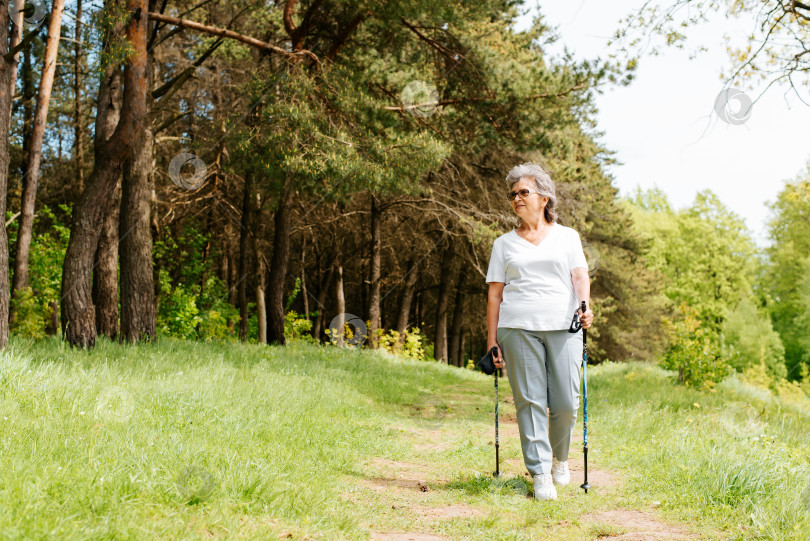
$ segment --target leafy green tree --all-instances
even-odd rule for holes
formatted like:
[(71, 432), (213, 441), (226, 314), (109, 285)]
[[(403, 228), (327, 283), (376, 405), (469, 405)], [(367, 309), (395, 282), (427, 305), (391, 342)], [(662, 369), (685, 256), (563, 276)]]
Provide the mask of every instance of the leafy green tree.
[(649, 265), (665, 276), (664, 295), (671, 301), (670, 310), (683, 303), (697, 310), (698, 317), (711, 331), (717, 333), (730, 310), (737, 305), (744, 296), (751, 294), (756, 272), (756, 248), (743, 220), (723, 205), (714, 193), (707, 190), (698, 193), (693, 204), (685, 209), (674, 211), (662, 191), (656, 189), (646, 193), (639, 190), (631, 200), (634, 215), (638, 227), (649, 238), (650, 247), (646, 257)]
[(768, 263), (762, 280), (775, 330), (779, 333), (785, 348), (785, 358), (789, 379), (798, 379), (805, 365), (810, 367), (810, 297), (810, 225), (808, 219), (810, 209), (810, 166), (807, 171), (793, 181), (786, 184), (771, 207), (773, 214), (769, 224), (769, 234), (771, 242), (767, 250)]
[(709, 389), (726, 377), (732, 370), (728, 360), (728, 355), (723, 349), (718, 336), (699, 320), (697, 310), (691, 308), (684, 303), (678, 308), (683, 317), (676, 321), (665, 321), (665, 329), (670, 335), (671, 345), (662, 358), (659, 364), (664, 368), (678, 371), (678, 382), (688, 386), (697, 386)]
[(745, 296), (730, 313), (722, 325), (723, 336), (727, 344), (732, 345), (738, 354), (731, 357), (731, 364), (737, 371), (742, 372), (753, 365), (764, 364), (770, 377), (776, 381), (783, 379), (787, 376), (787, 370), (785, 366), (785, 349), (779, 335), (773, 328), (769, 315), (757, 308), (754, 300)]
[(664, 366), (680, 369), (682, 381), (715, 381), (720, 374), (716, 365), (725, 363), (741, 372), (754, 365), (764, 364), (772, 380), (778, 381), (786, 376), (785, 348), (756, 294), (760, 259), (755, 246), (741, 218), (725, 207), (713, 193), (706, 191), (698, 193), (693, 204), (682, 210), (673, 210), (664, 193), (659, 188), (644, 192), (640, 190), (630, 199), (637, 225), (650, 239), (650, 248), (646, 255), (646, 262), (664, 277), (663, 291), (675, 316), (669, 325), (671, 343), (664, 357)]

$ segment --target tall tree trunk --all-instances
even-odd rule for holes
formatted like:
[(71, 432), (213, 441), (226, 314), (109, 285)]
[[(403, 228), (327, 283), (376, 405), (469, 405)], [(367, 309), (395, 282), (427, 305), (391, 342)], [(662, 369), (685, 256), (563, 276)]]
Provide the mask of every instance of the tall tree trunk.
[(456, 366), (461, 366), (460, 360), (463, 356), (460, 348), (464, 311), (464, 299), (463, 284), (465, 277), (465, 268), (462, 266), (457, 279), (453, 317), (451, 327), (449, 351), (450, 362)]
[(301, 253), (301, 291), (303, 303), (303, 308), (305, 317), (308, 321), (310, 319), (309, 310), (309, 303), (307, 286), (306, 281), (306, 242), (305, 240)]
[(284, 333), (284, 285), (289, 257), (289, 248), (290, 240), (292, 192), (289, 179), (287, 179), (280, 195), (278, 207), (274, 219), (274, 230), (273, 251), (270, 269), (268, 292), (268, 343), (272, 344), (276, 343), (282, 345), (286, 343)]
[(133, 52), (129, 57), (124, 72), (124, 92), (120, 120), (113, 134), (96, 153), (96, 162), (82, 194), (73, 210), (73, 223), (64, 261), (62, 279), (62, 322), (63, 337), (69, 344), (85, 347), (93, 347), (96, 337), (95, 312), (91, 294), (92, 265), (102, 225), (113, 193), (120, 169), (125, 161), (132, 155), (135, 143), (144, 140), (144, 127), (146, 119), (146, 101), (148, 89), (146, 79), (147, 56), (146, 52), (147, 0), (126, 0), (126, 10), (133, 15), (127, 24), (126, 35)]
[(466, 367), (466, 361), (467, 357), (465, 357), (466, 342), (467, 338), (467, 334), (462, 330), (461, 335), (459, 347), (459, 355), (457, 367), (464, 368)]
[(336, 342), (338, 346), (343, 346), (344, 342), (345, 326), (345, 318), (346, 312), (344, 290), (342, 261), (338, 258), (336, 269), (336, 302), (338, 314), (336, 324), (330, 331), (335, 334), (333, 338)]
[[(107, 215), (104, 220), (94, 259), (92, 299), (95, 306), (95, 320), (97, 332), (111, 338), (117, 337), (119, 332), (119, 289), (118, 274), (119, 224), (121, 197), (120, 175), (116, 172), (115, 186)], [(119, 121), (122, 103), (122, 70), (116, 66), (111, 66), (106, 69), (99, 86), (94, 138), (95, 149), (99, 150), (103, 148), (105, 142), (112, 136)]]
[(331, 283), (332, 277), (335, 271), (334, 267), (330, 267), (324, 278), (321, 280), (317, 298), (318, 308), (318, 314), (313, 325), (313, 337), (320, 342), (322, 332), (324, 317), (325, 319), (325, 308), (326, 296)]
[(29, 41), (24, 45), (23, 52), (23, 62), (21, 70), (21, 76), (23, 116), (23, 126), (22, 130), (23, 140), (23, 153), (27, 157), (33, 123), (35, 102), (34, 95), (35, 89), (33, 63), (33, 42)]
[(404, 342), (404, 333), (407, 331), (410, 312), (416, 284), (418, 279), (419, 271), (415, 260), (411, 259), (408, 264), (407, 269), (407, 273), (404, 279), (405, 281), (401, 299), (398, 319), (397, 324), (397, 331), (400, 336), (400, 340)]
[[(9, 134), (10, 130), (13, 96), (15, 89), (15, 84), (18, 55), (14, 55), (10, 60), (4, 59), (10, 48), (19, 43), (22, 25), (22, 10), (19, 10), (18, 16), (14, 22), (12, 31), (11, 44), (9, 38), (10, 18), (8, 9), (0, 8), (0, 133)], [(9, 251), (8, 240), (5, 223), (6, 199), (10, 158), (9, 145), (11, 139), (7, 136), (1, 136), (0, 141), (0, 218), (0, 253), (0, 348), (5, 348), (7, 344), (9, 335)]]
[(82, 78), (82, 0), (76, 0), (74, 64), (74, 142), (73, 152), (75, 161), (75, 179), (74, 194), (79, 195), (83, 189), (84, 175), (83, 117), (81, 96)]
[[(23, 30), (23, 9), (18, 10), (14, 19), (11, 19), (11, 34), (8, 49), (5, 49), (6, 52), (18, 46), (22, 40)], [(10, 89), (10, 105), (7, 114), (12, 115), (13, 97), (16, 91), (17, 71), (20, 54), (18, 51), (10, 61), (5, 64), (2, 69), (9, 68), (11, 72), (10, 80), (8, 86)], [(5, 45), (7, 38), (2, 38)], [(1, 109), (0, 112), (5, 113), (5, 109)], [(7, 17), (6, 24), (10, 21)]]
[(248, 333), (248, 299), (247, 294), (249, 266), (249, 256), (250, 252), (248, 246), (250, 240), (249, 236), (249, 232), (251, 217), (251, 196), (253, 188), (252, 174), (248, 171), (245, 176), (242, 211), (240, 225), (239, 256), (239, 268), (238, 299), (240, 315), (239, 335), (241, 342), (246, 342)]
[(436, 360), (447, 363), (448, 359), (447, 342), (447, 315), (448, 301), (451, 284), (451, 266), (453, 259), (450, 253), (443, 255), (441, 267), (436, 309), (434, 351), (434, 356)]
[(21, 201), (21, 211), (15, 257), (12, 290), (12, 300), (23, 289), (28, 286), (28, 267), (30, 246), (32, 235), (36, 196), (48, 110), (56, 67), (61, 28), (62, 13), (64, 8), (64, 0), (53, 0), (46, 43), (44, 60), (28, 149)]
[[(153, 137), (148, 118), (150, 98), (147, 93), (143, 115), (139, 124), (140, 137), (133, 143), (133, 153), (124, 164), (119, 230), (119, 256), (121, 263), (120, 283), (121, 287), (121, 326), (120, 333), (122, 340), (132, 343), (154, 340), (156, 333), (156, 316), (155, 287), (152, 251), (153, 245), (151, 226), (153, 182)], [(144, 59), (145, 67), (144, 83), (148, 92), (151, 87), (152, 55), (148, 50)], [(148, 35), (149, 22), (146, 26)]]
[(371, 346), (377, 348), (377, 331), (381, 325), (380, 286), (381, 262), (381, 233), (382, 211), (380, 204), (376, 196), (372, 193), (371, 200), (371, 251), (370, 274), (370, 292), (369, 311)]
[(257, 247), (257, 243), (254, 243), (254, 250), (257, 262), (256, 287), (258, 338), (259, 343), (267, 343), (267, 316), (265, 300), (265, 268), (262, 256)]
[(152, 253), (151, 217), (152, 169), (152, 134), (150, 129), (144, 125), (142, 138), (135, 143), (134, 155), (125, 163), (122, 181), (121, 213), (119, 228), (120, 241), (119, 246), (119, 255), (121, 263), (121, 338), (125, 341), (133, 343), (156, 338), (156, 313)]
[(238, 272), (238, 266), (236, 261), (237, 257), (235, 257), (233, 253), (234, 251), (228, 240), (225, 241), (226, 249), (225, 257), (228, 262), (228, 278), (226, 282), (229, 286), (228, 291), (228, 302), (235, 307), (238, 308), (238, 287), (237, 283), (239, 277)]
[(415, 318), (418, 327), (422, 330), (424, 326), (424, 322), (422, 317), (423, 313), (422, 307), (423, 303), (423, 290), (420, 290), (416, 295)]
[(109, 201), (110, 209), (104, 221), (95, 256), (92, 297), (95, 308), (95, 319), (97, 332), (109, 338), (117, 338), (119, 331), (119, 291), (118, 276), (119, 220), (121, 201), (121, 182), (116, 182), (113, 198)]

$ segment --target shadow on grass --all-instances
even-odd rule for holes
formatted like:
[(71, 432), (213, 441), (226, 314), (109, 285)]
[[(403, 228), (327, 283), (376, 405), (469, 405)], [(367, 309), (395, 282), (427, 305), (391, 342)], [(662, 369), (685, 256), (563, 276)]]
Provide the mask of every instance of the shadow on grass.
[(471, 495), (487, 495), (531, 497), (532, 493), (529, 483), (521, 477), (503, 478), (496, 478), (492, 476), (487, 476), (479, 473), (473, 476), (453, 481), (443, 485), (443, 488), (461, 490)]

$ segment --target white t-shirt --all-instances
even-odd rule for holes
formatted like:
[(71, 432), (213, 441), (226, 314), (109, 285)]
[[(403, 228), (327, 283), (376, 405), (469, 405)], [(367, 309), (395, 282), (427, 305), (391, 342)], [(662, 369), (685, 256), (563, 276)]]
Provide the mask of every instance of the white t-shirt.
[(487, 282), (505, 282), (497, 327), (516, 328), (541, 331), (568, 329), (581, 300), (576, 298), (571, 278), (571, 270), (578, 267), (588, 268), (579, 235), (575, 230), (555, 223), (543, 241), (537, 247), (513, 230), (501, 236), (494, 241), (486, 279)]

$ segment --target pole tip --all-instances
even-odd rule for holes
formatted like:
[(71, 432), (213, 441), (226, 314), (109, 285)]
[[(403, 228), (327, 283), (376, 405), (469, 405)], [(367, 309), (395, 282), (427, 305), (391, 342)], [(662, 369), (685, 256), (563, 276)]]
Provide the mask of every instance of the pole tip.
[(500, 471), (496, 471), (494, 472), (493, 473), (493, 477), (497, 478), (501, 478), (501, 473)]

